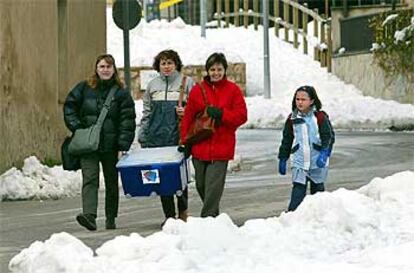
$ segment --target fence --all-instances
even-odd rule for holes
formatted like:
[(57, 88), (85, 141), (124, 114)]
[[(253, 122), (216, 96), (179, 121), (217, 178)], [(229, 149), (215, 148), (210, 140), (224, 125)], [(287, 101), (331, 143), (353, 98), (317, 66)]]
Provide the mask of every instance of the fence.
[[(152, 77), (153, 76), (145, 77), (145, 72), (152, 72), (151, 75), (157, 75), (156, 71), (152, 67), (148, 66), (143, 66), (139, 67), (131, 67), (131, 88), (134, 99), (140, 99), (142, 96), (142, 92), (145, 91), (145, 85)], [(226, 74), (228, 78), (236, 83), (242, 90), (245, 96), (246, 94), (246, 63), (229, 63), (227, 69)], [(187, 65), (182, 68), (182, 72), (184, 75), (192, 77), (193, 80), (200, 83), (202, 79), (206, 74), (204, 65)], [(124, 77), (124, 68), (117, 68), (121, 79), (125, 78)]]
[[(279, 38), (281, 28), (284, 30), (284, 41), (293, 43), (294, 48), (299, 49), (299, 35), (302, 37), (303, 53), (308, 54), (309, 43), (313, 48), (314, 59), (320, 62), (321, 67), (327, 67), (328, 72), (331, 72), (332, 64), (331, 60), (332, 52), (332, 44), (330, 20), (319, 14), (318, 9), (312, 10), (308, 8), (306, 3), (302, 5), (296, 1), (290, 0), (271, 0), (268, 2), (273, 2), (273, 8), (269, 12), (269, 21), (273, 23), (274, 29), (274, 34)], [(242, 25), (246, 28), (252, 22), (256, 31), (262, 17), (261, 8), (261, 0), (244, 0), (240, 1), (220, 0), (216, 0), (216, 10), (214, 17), (218, 22), (218, 27), (229, 27), (231, 23), (237, 27)], [(308, 33), (308, 23), (313, 21), (313, 33)], [(293, 36), (293, 41), (290, 41), (290, 36)], [(293, 31), (293, 35), (288, 34)], [(223, 1), (224, 3), (224, 12), (223, 9)]]

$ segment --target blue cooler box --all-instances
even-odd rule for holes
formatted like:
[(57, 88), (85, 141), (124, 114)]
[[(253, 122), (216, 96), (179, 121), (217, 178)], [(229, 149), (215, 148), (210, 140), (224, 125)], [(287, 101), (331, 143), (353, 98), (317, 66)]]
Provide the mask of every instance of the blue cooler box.
[(149, 148), (132, 150), (120, 159), (116, 166), (120, 173), (124, 192), (127, 197), (158, 195), (170, 196), (175, 194), (180, 195), (187, 186), (190, 176), (187, 160), (183, 158), (183, 154), (177, 151), (177, 146), (169, 146), (171, 147)]

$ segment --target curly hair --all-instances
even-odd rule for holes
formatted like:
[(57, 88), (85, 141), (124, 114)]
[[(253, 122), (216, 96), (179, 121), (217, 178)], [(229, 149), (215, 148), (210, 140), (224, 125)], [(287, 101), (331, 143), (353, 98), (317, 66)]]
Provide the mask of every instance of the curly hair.
[(177, 52), (173, 50), (164, 50), (160, 52), (154, 57), (154, 61), (152, 66), (155, 71), (160, 72), (160, 64), (161, 60), (165, 60), (168, 59), (172, 60), (175, 64), (176, 66), (176, 70), (180, 72), (182, 68), (183, 65), (181, 60)]

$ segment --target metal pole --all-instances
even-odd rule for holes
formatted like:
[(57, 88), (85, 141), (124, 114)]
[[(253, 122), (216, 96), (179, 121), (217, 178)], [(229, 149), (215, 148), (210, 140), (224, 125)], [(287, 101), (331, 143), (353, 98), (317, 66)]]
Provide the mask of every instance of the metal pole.
[(148, 17), (147, 10), (147, 1), (149, 0), (143, 0), (143, 14), (145, 22), (148, 22), (148, 18), (146, 17)]
[(131, 91), (130, 86), (130, 63), (129, 58), (130, 60), (129, 51), (129, 0), (123, 0), (123, 14), (124, 28), (123, 32), (124, 44), (124, 79), (126, 86), (126, 90), (130, 92)]
[(206, 20), (207, 22), (206, 13), (206, 0), (200, 0), (200, 19), (201, 33), (201, 37), (206, 38)]
[(263, 14), (263, 21), (264, 43), (264, 97), (268, 99), (270, 99), (271, 95), (270, 88), (270, 74), (269, 53), (269, 13), (268, 0), (262, 0)]
[(167, 9), (168, 18), (168, 22), (171, 22), (171, 7), (170, 5)]

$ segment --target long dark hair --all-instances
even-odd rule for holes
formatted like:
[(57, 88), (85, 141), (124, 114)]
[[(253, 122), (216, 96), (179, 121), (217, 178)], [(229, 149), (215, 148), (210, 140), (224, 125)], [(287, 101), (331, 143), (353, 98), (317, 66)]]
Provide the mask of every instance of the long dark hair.
[(119, 77), (117, 69), (115, 64), (115, 60), (113, 56), (109, 54), (102, 54), (97, 57), (94, 68), (94, 73), (88, 78), (87, 83), (90, 87), (95, 88), (96, 88), (99, 80), (99, 77), (96, 71), (98, 63), (102, 60), (103, 60), (110, 65), (113, 65), (114, 69), (114, 73), (112, 77), (115, 80), (119, 87), (123, 88), (124, 84), (123, 83)]
[(313, 107), (314, 105), (317, 111), (318, 109), (318, 111), (322, 108), (322, 104), (317, 95), (315, 88), (312, 86), (301, 86), (295, 91), (292, 102), (292, 111), (294, 111), (297, 109), (296, 104), (296, 96), (297, 92), (302, 91), (307, 93), (310, 98), (310, 99), (314, 101), (312, 105)]
[(180, 72), (182, 68), (183, 65), (181, 60), (177, 52), (173, 50), (164, 50), (160, 52), (155, 56), (154, 61), (152, 66), (155, 71), (160, 72), (160, 64), (161, 60), (165, 59), (169, 59), (173, 61), (174, 62), (176, 66), (176, 70)]

